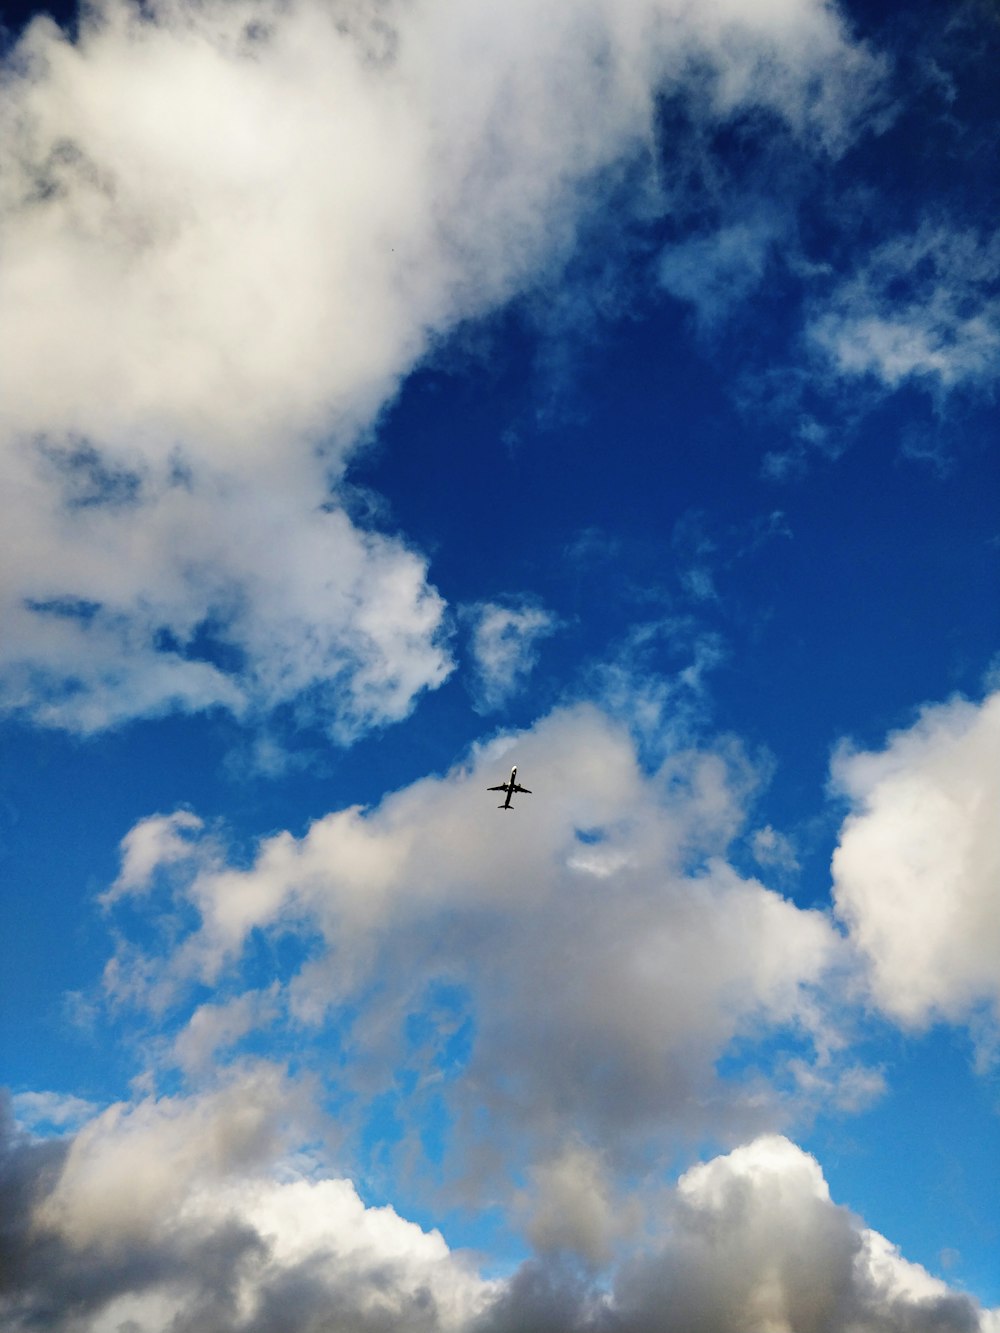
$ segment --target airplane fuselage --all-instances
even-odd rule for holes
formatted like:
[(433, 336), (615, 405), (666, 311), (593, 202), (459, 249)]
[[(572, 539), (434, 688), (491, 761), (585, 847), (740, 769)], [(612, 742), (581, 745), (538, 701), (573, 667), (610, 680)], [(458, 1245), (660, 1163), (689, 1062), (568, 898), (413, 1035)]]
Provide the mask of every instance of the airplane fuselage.
[(506, 810), (511, 808), (511, 803), (514, 793), (531, 794), (530, 790), (517, 783), (516, 779), (517, 769), (516, 764), (511, 770), (509, 781), (487, 789), (491, 791), (505, 791), (505, 800), (499, 808)]

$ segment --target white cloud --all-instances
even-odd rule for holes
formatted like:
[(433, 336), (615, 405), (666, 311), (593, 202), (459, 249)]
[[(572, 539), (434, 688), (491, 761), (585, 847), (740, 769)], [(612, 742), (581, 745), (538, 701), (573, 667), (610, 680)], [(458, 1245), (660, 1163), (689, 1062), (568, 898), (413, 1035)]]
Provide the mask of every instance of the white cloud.
[(228, 1180), (250, 1178), (270, 1164), (293, 1132), (301, 1135), (307, 1109), (303, 1097), (276, 1066), (260, 1063), (240, 1068), (222, 1087), (193, 1098), (176, 1097), (113, 1105), (85, 1125), (73, 1139), (57, 1182), (36, 1211), (35, 1222), (42, 1229), (56, 1232), (73, 1246), (112, 1251), (143, 1237), (154, 1238), (183, 1205), (193, 1188), (215, 1191)]
[(963, 1022), (984, 1004), (1000, 1014), (1000, 764), (1000, 694), (993, 694), (977, 705), (961, 699), (925, 708), (911, 729), (891, 734), (883, 750), (863, 753), (842, 745), (833, 762), (833, 782), (852, 804), (833, 861), (835, 904), (854, 942), (867, 961), (873, 999), (889, 1016), (906, 1025), (923, 1025), (937, 1018)]
[[(308, 958), (283, 988), (283, 1002), (297, 1022), (349, 1024), (339, 1038), (346, 1052), (340, 1078), (370, 1094), (393, 1086), (399, 1067), (409, 1068), (418, 1085), (398, 1114), (416, 1124), (425, 1110), (421, 1089), (431, 1089), (450, 1107), (455, 1139), (449, 1169), (466, 1171), (470, 1187), (509, 1188), (511, 1163), (551, 1160), (569, 1134), (614, 1154), (653, 1135), (771, 1123), (785, 1114), (774, 1091), (720, 1081), (713, 1066), (734, 1038), (766, 1036), (789, 1027), (827, 1053), (829, 1017), (814, 991), (841, 956), (840, 940), (823, 913), (801, 910), (752, 879), (742, 879), (723, 858), (742, 822), (748, 775), (722, 754), (687, 751), (669, 757), (653, 775), (643, 771), (628, 731), (589, 706), (556, 711), (530, 731), (478, 751), (471, 766), (391, 794), (372, 810), (344, 809), (316, 821), (301, 839), (284, 832), (262, 842), (249, 868), (232, 869), (210, 841), (179, 890), (198, 915), (199, 927), (157, 957), (124, 946), (108, 968), (107, 983), (117, 999), (137, 999), (155, 1011), (186, 1001), (192, 983), (238, 985), (242, 955), (252, 931), (275, 937), (299, 930), (308, 942)], [(414, 1048), (407, 1037), (414, 1014), (435, 1034), (434, 989), (442, 984), (457, 997), (447, 1021), (475, 1033), (467, 1054), (447, 1057), (446, 1033)], [(533, 795), (511, 814), (499, 816), (486, 790), (514, 757)]]
[(124, 506), (66, 501), (66, 490), (77, 482), (72, 469), (54, 469), (48, 487), (27, 454), (17, 453), (25, 473), (8, 473), (12, 511), (6, 534), (16, 558), (5, 564), (0, 593), (9, 611), (3, 649), (0, 706), (26, 712), (39, 723), (90, 733), (137, 715), (222, 706), (242, 716), (309, 699), (311, 707), (339, 738), (406, 715), (420, 689), (439, 684), (450, 670), (450, 660), (438, 641), (444, 602), (426, 582), (426, 564), (397, 541), (357, 530), (341, 511), (319, 509), (308, 473), (296, 477), (294, 459), (273, 489), (237, 480), (164, 475), (139, 487), (138, 499)]
[(374, 1333), (390, 1328), (416, 1333), (496, 1333), (542, 1327), (552, 1333), (709, 1329), (722, 1333), (914, 1333), (929, 1326), (947, 1333), (994, 1333), (998, 1316), (901, 1256), (897, 1248), (832, 1199), (818, 1162), (787, 1139), (769, 1134), (688, 1169), (676, 1184), (645, 1195), (618, 1195), (606, 1162), (573, 1143), (535, 1173), (538, 1207), (532, 1222), (543, 1256), (567, 1248), (604, 1263), (610, 1235), (628, 1243), (609, 1271), (607, 1285), (580, 1282), (555, 1259), (528, 1262), (509, 1277), (486, 1279), (437, 1232), (420, 1228), (389, 1207), (366, 1207), (351, 1182), (316, 1168), (306, 1175), (260, 1137), (255, 1092), (270, 1104), (280, 1084), (261, 1082), (258, 1071), (248, 1071), (241, 1102), (231, 1090), (111, 1108), (83, 1128), (71, 1144), (33, 1141), (5, 1132), (0, 1148), (0, 1178), (7, 1201), (0, 1311), (10, 1327), (44, 1326), (58, 1333), (175, 1333), (210, 1328), (226, 1333), (307, 1333), (320, 1327)]
[(876, 246), (854, 275), (842, 281), (813, 315), (807, 334), (841, 376), (870, 376), (891, 390), (910, 380), (942, 394), (961, 386), (991, 389), (1000, 370), (1000, 239), (929, 222), (913, 233), (897, 236)]
[(537, 642), (558, 630), (558, 620), (540, 605), (523, 599), (516, 603), (501, 604), (494, 602), (481, 603), (468, 610), (473, 622), (470, 641), (470, 649), (475, 669), (477, 706), (484, 712), (499, 708), (514, 693), (523, 686), (537, 662)]
[(35, 1130), (43, 1126), (50, 1126), (61, 1129), (74, 1128), (94, 1114), (98, 1108), (94, 1103), (74, 1095), (49, 1091), (42, 1092), (28, 1091), (14, 1095), (12, 1105), (18, 1124), (30, 1130)]
[[(453, 1256), (439, 1231), (426, 1231), (399, 1216), (391, 1206), (365, 1207), (350, 1181), (337, 1178), (231, 1187), (211, 1197), (200, 1193), (192, 1215), (212, 1225), (234, 1216), (257, 1232), (267, 1249), (267, 1262), (245, 1274), (238, 1300), (245, 1309), (261, 1311), (261, 1296), (272, 1284), (280, 1294), (283, 1276), (310, 1272), (313, 1280), (304, 1291), (310, 1307), (341, 1308), (340, 1319), (351, 1326), (447, 1329), (466, 1328), (488, 1303), (497, 1285), (477, 1276), (460, 1256)], [(272, 1317), (281, 1315), (279, 1300), (272, 1300)]]
[(723, 1333), (740, 1329), (756, 1333), (816, 1333), (820, 1330), (905, 1333), (926, 1327), (961, 1330), (988, 1330), (993, 1316), (919, 1267), (904, 1260), (890, 1243), (833, 1202), (818, 1162), (785, 1138), (766, 1136), (689, 1170), (679, 1181), (665, 1244), (625, 1269), (615, 1286), (615, 1311), (624, 1328), (645, 1328), (652, 1312), (657, 1312), (657, 1326), (669, 1331), (701, 1326)]
[(172, 1058), (188, 1075), (203, 1075), (208, 1073), (220, 1051), (229, 1049), (248, 1033), (265, 1028), (276, 1016), (275, 998), (277, 986), (273, 985), (266, 990), (247, 992), (227, 1001), (201, 1004), (195, 1011), (173, 1043)]
[(186, 859), (192, 855), (194, 848), (191, 836), (200, 832), (204, 822), (190, 811), (179, 810), (168, 816), (156, 815), (142, 820), (131, 829), (121, 842), (121, 870), (115, 881), (99, 900), (107, 907), (120, 896), (147, 891), (150, 886), (154, 873), (165, 867)]
[(392, 1327), (433, 1332), (469, 1328), (498, 1285), (482, 1278), (449, 1249), (439, 1232), (423, 1230), (388, 1207), (366, 1208), (348, 1179), (303, 1176), (280, 1161), (276, 1119), (300, 1108), (297, 1090), (258, 1067), (221, 1092), (112, 1107), (88, 1124), (57, 1157), (25, 1141), (4, 1143), (0, 1166), (13, 1205), (5, 1220), (5, 1269), (0, 1284), (0, 1311), (7, 1327), (43, 1325), (63, 1333), (164, 1333), (199, 1329), (281, 1331), (291, 1333), (320, 1327), (382, 1330)]
[(695, 7), (672, 0), (547, 5), (474, 3), (325, 6), (310, 0), (131, 4), (105, 0), (85, 11), (73, 42), (45, 18), (32, 23), (8, 64), (0, 109), (0, 141), (7, 166), (0, 191), (0, 520), (10, 552), (0, 592), (6, 630), (0, 668), (0, 705), (44, 724), (90, 732), (142, 715), (220, 707), (250, 719), (279, 706), (309, 707), (341, 740), (405, 715), (419, 691), (440, 684), (451, 664), (439, 641), (442, 607), (420, 558), (385, 536), (361, 532), (330, 502), (345, 456), (434, 338), (515, 296), (570, 253), (580, 218), (599, 205), (621, 166), (649, 156), (656, 95), (665, 88), (691, 95), (699, 116), (718, 121), (753, 105), (771, 108), (809, 150), (838, 151), (848, 140), (882, 69), (821, 0), (720, 0)]

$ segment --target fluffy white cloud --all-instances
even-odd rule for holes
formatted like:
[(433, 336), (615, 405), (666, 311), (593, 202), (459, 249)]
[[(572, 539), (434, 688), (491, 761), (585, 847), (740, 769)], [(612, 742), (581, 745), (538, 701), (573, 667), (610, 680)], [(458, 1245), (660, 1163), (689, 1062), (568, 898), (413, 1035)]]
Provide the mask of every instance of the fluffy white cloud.
[(440, 1234), (404, 1220), (390, 1207), (366, 1208), (349, 1180), (305, 1175), (277, 1156), (276, 1120), (297, 1098), (292, 1086), (257, 1068), (220, 1092), (113, 1107), (84, 1127), (68, 1147), (12, 1139), (0, 1145), (0, 1175), (10, 1207), (4, 1222), (0, 1309), (5, 1328), (47, 1327), (62, 1333), (196, 1333), (197, 1329), (297, 1333), (320, 1329), (443, 1331), (470, 1327), (496, 1289), (450, 1251)]
[[(915, 1333), (930, 1327), (946, 1333), (994, 1333), (998, 1317), (903, 1258), (892, 1244), (832, 1200), (817, 1161), (783, 1137), (766, 1136), (692, 1168), (646, 1203), (646, 1238), (633, 1243), (603, 1284), (586, 1284), (554, 1260), (529, 1261), (508, 1278), (485, 1279), (435, 1231), (424, 1231), (388, 1207), (366, 1207), (350, 1181), (300, 1167), (255, 1147), (240, 1167), (230, 1149), (247, 1135), (237, 1121), (255, 1114), (226, 1093), (115, 1107), (84, 1128), (71, 1144), (37, 1142), (5, 1132), (0, 1143), (0, 1179), (7, 1205), (0, 1241), (0, 1312), (10, 1328), (46, 1327), (57, 1333), (195, 1333), (206, 1328), (232, 1333), (405, 1330), (409, 1333), (501, 1333), (539, 1327), (550, 1333), (641, 1333), (708, 1328), (721, 1333)], [(584, 1253), (601, 1232), (622, 1229), (607, 1217), (608, 1182), (603, 1164), (572, 1147), (538, 1174), (543, 1199), (535, 1224), (542, 1253), (570, 1244)], [(134, 1181), (124, 1211), (125, 1181)]]
[(675, 0), (549, 6), (439, 3), (384, 10), (368, 3), (329, 9), (312, 3), (158, 4), (143, 10), (106, 0), (82, 18), (79, 42), (70, 43), (46, 20), (31, 26), (18, 53), (1, 125), (12, 166), (3, 193), (7, 254), (3, 280), (4, 422), (15, 432), (75, 432), (105, 440), (165, 426), (162, 441), (211, 438), (242, 467), (265, 442), (368, 416), (394, 378), (411, 366), (428, 334), (510, 296), (573, 231), (586, 178), (640, 147), (650, 130), (653, 97), (660, 87), (695, 89), (712, 116), (721, 119), (748, 105), (769, 107), (797, 133), (836, 147), (850, 132), (881, 67), (848, 37), (834, 10), (816, 0), (715, 0), (694, 9)]
[[(341, 810), (316, 821), (301, 839), (284, 832), (263, 841), (249, 868), (234, 869), (209, 838), (175, 889), (199, 926), (158, 956), (124, 946), (109, 965), (106, 985), (117, 1000), (139, 1000), (155, 1012), (186, 1003), (191, 984), (239, 985), (242, 957), (252, 933), (303, 935), (302, 961), (282, 985), (279, 1001), (297, 1023), (334, 1023), (344, 1055), (339, 1078), (369, 1094), (396, 1086), (402, 1069), (416, 1083), (399, 1116), (418, 1125), (432, 1095), (445, 1101), (454, 1126), (450, 1163), (496, 1188), (510, 1189), (509, 1168), (554, 1161), (570, 1135), (615, 1154), (654, 1135), (771, 1124), (783, 1114), (774, 1090), (719, 1081), (713, 1065), (734, 1039), (790, 1030), (828, 1057), (827, 1015), (814, 990), (841, 955), (841, 942), (823, 913), (803, 910), (728, 866), (723, 854), (743, 819), (747, 774), (718, 753), (690, 751), (672, 755), (655, 774), (642, 770), (630, 732), (587, 705), (555, 712), (528, 732), (478, 751), (469, 766), (391, 794), (371, 811)], [(499, 814), (486, 790), (514, 759), (532, 792), (513, 813)], [(237, 1017), (229, 1005), (214, 1018), (224, 1027)]]
[(319, 507), (318, 469), (290, 462), (273, 486), (230, 477), (207, 478), (186, 469), (150, 477), (142, 459), (136, 460), (138, 488), (122, 503), (107, 495), (100, 477), (94, 499), (69, 494), (82, 483), (74, 458), (94, 459), (89, 449), (66, 454), (56, 468), (20, 449), (5, 470), (4, 504), (11, 507), (4, 533), (13, 554), (0, 577), (7, 632), (0, 650), (0, 707), (25, 712), (41, 723), (90, 733), (134, 716), (220, 706), (244, 717), (283, 705), (307, 708), (344, 740), (366, 727), (404, 717), (420, 689), (440, 684), (450, 669), (449, 657), (438, 641), (444, 602), (426, 582), (426, 564), (396, 540), (358, 530), (342, 511)]
[(193, 854), (194, 846), (190, 836), (203, 830), (203, 821), (190, 811), (179, 810), (168, 816), (155, 815), (142, 820), (131, 829), (121, 842), (121, 870), (115, 881), (101, 897), (102, 905), (109, 906), (120, 896), (147, 890), (156, 871), (184, 860)]
[(112, 1106), (87, 1123), (73, 1139), (57, 1182), (35, 1214), (38, 1227), (56, 1232), (73, 1246), (112, 1251), (141, 1237), (154, 1238), (186, 1202), (194, 1187), (212, 1193), (230, 1179), (250, 1178), (272, 1162), (291, 1133), (301, 1136), (307, 1108), (302, 1095), (275, 1065), (259, 1064), (239, 1068), (222, 1087), (195, 1098), (167, 1098)]
[(570, 252), (580, 218), (615, 189), (621, 166), (650, 156), (656, 95), (665, 88), (689, 96), (701, 118), (719, 122), (749, 106), (770, 108), (810, 150), (837, 151), (847, 142), (881, 68), (821, 0), (555, 3), (291, 4), (105, 0), (86, 9), (74, 41), (44, 18), (32, 24), (8, 62), (0, 105), (0, 143), (7, 166), (0, 188), (0, 525), (14, 557), (3, 566), (0, 707), (86, 733), (138, 715), (222, 707), (244, 717), (285, 705), (310, 708), (342, 739), (405, 714), (417, 693), (442, 681), (450, 663), (438, 640), (442, 610), (422, 560), (385, 536), (359, 532), (329, 500), (345, 455), (435, 337), (514, 296)]
[(1000, 720), (1000, 694), (991, 694), (979, 705), (961, 699), (925, 708), (911, 729), (892, 734), (881, 752), (859, 752), (843, 746), (833, 760), (833, 781), (852, 804), (833, 861), (835, 906), (868, 963), (873, 999), (887, 1014), (906, 1025), (922, 1025), (938, 1017), (960, 1022), (984, 1004), (1000, 1014)]
[(745, 1329), (753, 1333), (818, 1333), (822, 1330), (905, 1331), (931, 1327), (969, 1331), (991, 1329), (993, 1316), (901, 1256), (883, 1237), (869, 1230), (846, 1209), (833, 1204), (818, 1162), (786, 1139), (769, 1135), (689, 1170), (679, 1181), (665, 1245), (626, 1268), (615, 1287), (616, 1312), (625, 1328), (647, 1329), (654, 1311), (657, 1329), (709, 1328), (719, 1333)]

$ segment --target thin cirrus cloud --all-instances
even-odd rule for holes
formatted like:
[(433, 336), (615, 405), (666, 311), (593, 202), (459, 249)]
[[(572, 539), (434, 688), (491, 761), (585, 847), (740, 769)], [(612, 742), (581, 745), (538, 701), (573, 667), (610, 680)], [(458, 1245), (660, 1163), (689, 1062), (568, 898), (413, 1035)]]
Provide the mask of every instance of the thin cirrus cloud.
[(717, 329), (736, 306), (761, 287), (770, 257), (780, 245), (789, 241), (789, 220), (760, 205), (751, 205), (749, 218), (745, 205), (739, 221), (724, 221), (712, 234), (691, 236), (666, 248), (660, 258), (657, 271), (660, 284), (672, 295), (691, 304), (694, 309), (699, 331), (707, 334)]
[(718, 124), (750, 107), (767, 108), (802, 147), (835, 154), (848, 145), (884, 68), (817, 0), (774, 3), (528, 5), (353, 6), (342, 14), (310, 2), (132, 6), (109, 0), (84, 13), (74, 40), (39, 18), (8, 57), (0, 119), (6, 171), (0, 201), (5, 264), (0, 279), (0, 517), (18, 557), (4, 567), (0, 706), (43, 724), (91, 733), (139, 716), (222, 707), (249, 722), (281, 706), (301, 710), (343, 741), (406, 715), (420, 691), (438, 686), (452, 667), (442, 636), (443, 605), (421, 556), (386, 534), (359, 530), (335, 504), (343, 458), (435, 338), (511, 299), (571, 252), (580, 220), (617, 190), (625, 167), (651, 163), (656, 96), (664, 90), (689, 98), (699, 118)]

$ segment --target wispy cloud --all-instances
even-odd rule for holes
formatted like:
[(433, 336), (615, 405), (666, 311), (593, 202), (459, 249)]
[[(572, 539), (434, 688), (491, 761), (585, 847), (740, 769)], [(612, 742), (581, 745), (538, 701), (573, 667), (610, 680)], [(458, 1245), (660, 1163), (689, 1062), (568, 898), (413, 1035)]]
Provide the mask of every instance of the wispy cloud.
[(914, 232), (895, 236), (876, 245), (852, 274), (837, 285), (828, 299), (817, 304), (806, 333), (840, 377), (868, 377), (890, 391), (910, 381), (941, 397), (961, 387), (992, 393), (1000, 370), (1000, 241), (994, 237), (944, 223), (926, 222)]
[(559, 630), (559, 619), (532, 598), (522, 598), (496, 602), (486, 602), (466, 609), (466, 618), (471, 622), (470, 649), (475, 674), (474, 691), (478, 709), (485, 713), (498, 708), (523, 686), (538, 660), (538, 642)]
[(714, 332), (739, 304), (761, 286), (772, 251), (789, 235), (789, 220), (759, 205), (756, 213), (722, 225), (706, 235), (689, 236), (665, 248), (658, 261), (657, 274), (660, 283), (671, 295), (688, 302), (694, 307), (699, 330), (705, 334)]
[(18, 1124), (31, 1132), (74, 1129), (93, 1116), (99, 1108), (92, 1101), (69, 1094), (52, 1092), (30, 1092), (17, 1093), (11, 1100), (12, 1108)]

